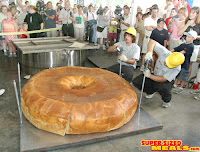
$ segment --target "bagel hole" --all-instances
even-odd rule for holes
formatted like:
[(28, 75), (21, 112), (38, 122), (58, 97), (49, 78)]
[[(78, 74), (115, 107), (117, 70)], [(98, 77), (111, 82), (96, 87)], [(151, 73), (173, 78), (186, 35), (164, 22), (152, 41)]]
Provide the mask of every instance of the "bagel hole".
[(96, 81), (96, 79), (92, 77), (88, 76), (79, 75), (76, 75), (72, 76), (67, 76), (61, 79), (61, 84), (70, 89), (77, 90), (82, 90), (87, 88), (93, 85)]
[(80, 89), (84, 89), (88, 86), (74, 86), (70, 89), (82, 90)]

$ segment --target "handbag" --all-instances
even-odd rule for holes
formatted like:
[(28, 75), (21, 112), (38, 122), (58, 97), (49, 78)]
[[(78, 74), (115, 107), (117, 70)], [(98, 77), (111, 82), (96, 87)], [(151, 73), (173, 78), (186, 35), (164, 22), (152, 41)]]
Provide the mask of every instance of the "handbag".
[(97, 30), (98, 32), (102, 32), (103, 31), (105, 27), (103, 27), (97, 26)]

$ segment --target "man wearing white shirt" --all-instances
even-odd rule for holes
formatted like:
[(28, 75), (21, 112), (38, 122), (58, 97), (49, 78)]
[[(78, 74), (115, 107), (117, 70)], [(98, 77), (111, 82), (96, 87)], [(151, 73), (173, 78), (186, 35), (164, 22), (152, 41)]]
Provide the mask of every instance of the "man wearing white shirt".
[(93, 7), (94, 6), (90, 5), (88, 7), (88, 12), (86, 14), (87, 21), (86, 26), (86, 32), (85, 39), (87, 42), (89, 36), (89, 42), (91, 43), (93, 42), (93, 38), (94, 34), (95, 30), (94, 32), (96, 25), (96, 20), (95, 15), (92, 11)]
[(79, 5), (78, 12), (74, 14), (75, 23), (74, 24), (75, 34), (75, 38), (83, 40), (84, 36), (84, 21), (87, 21), (87, 19), (85, 15), (84, 13), (83, 15), (83, 8), (84, 7), (80, 6)]
[[(1, 31), (2, 21), (7, 18), (7, 6), (3, 5), (2, 5), (1, 9), (0, 18), (0, 33)], [(0, 38), (0, 43), (3, 48), (4, 53), (5, 57), (7, 54), (6, 47), (6, 43), (4, 37), (3, 39), (1, 35)]]
[[(103, 50), (107, 49), (106, 48), (105, 45), (105, 41), (106, 43), (108, 32), (107, 34), (108, 30), (107, 32), (107, 27), (109, 23), (108, 24), (109, 19), (109, 15), (107, 14), (108, 10), (108, 9), (107, 5), (104, 9), (103, 14), (98, 14), (97, 21), (98, 21), (97, 32), (97, 41), (100, 46), (100, 39), (103, 38)], [(100, 11), (102, 11), (101, 9)]]
[(166, 0), (166, 5), (164, 9), (165, 13), (163, 17), (164, 19), (168, 19), (166, 18), (170, 17), (171, 9), (174, 8), (173, 1), (174, 0)]
[(123, 14), (124, 20), (121, 20), (120, 23), (121, 32), (120, 35), (120, 40), (118, 41), (122, 42), (120, 41), (124, 41), (124, 35), (126, 30), (130, 27), (131, 21), (130, 8), (127, 6), (125, 6), (124, 9), (124, 16)]
[(152, 8), (151, 16), (147, 18), (144, 20), (145, 34), (143, 41), (142, 51), (143, 55), (141, 70), (142, 72), (144, 69), (144, 56), (146, 55), (147, 51), (147, 45), (149, 41), (152, 31), (156, 28), (157, 28), (157, 24), (158, 16), (159, 9), (157, 8)]
[(60, 12), (59, 17), (59, 21), (62, 21), (62, 31), (64, 35), (65, 36), (69, 36), (74, 37), (74, 32), (73, 21), (72, 10), (70, 8), (70, 2), (68, 1), (65, 2), (65, 6)]

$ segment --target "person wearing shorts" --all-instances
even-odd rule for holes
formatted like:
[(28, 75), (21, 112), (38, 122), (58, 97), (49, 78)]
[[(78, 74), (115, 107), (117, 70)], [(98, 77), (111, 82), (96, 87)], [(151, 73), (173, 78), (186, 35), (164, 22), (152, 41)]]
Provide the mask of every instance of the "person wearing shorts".
[[(177, 94), (179, 94), (183, 92), (183, 89), (187, 82), (187, 80), (189, 73), (190, 66), (190, 62), (192, 58), (192, 55), (194, 50), (194, 46), (193, 42), (197, 37), (197, 32), (195, 31), (191, 31), (183, 34), (187, 35), (186, 39), (186, 43), (184, 43), (177, 47), (171, 50), (171, 52), (175, 52), (174, 51), (178, 52), (183, 53), (185, 57), (185, 61), (184, 62), (181, 66), (181, 71), (177, 77), (173, 86), (174, 86), (173, 92)], [(180, 84), (180, 87), (177, 86)]]
[[(98, 21), (97, 28), (97, 42), (100, 47), (100, 39), (104, 38), (103, 39), (103, 50), (106, 50), (106, 46), (105, 45), (107, 38), (108, 32), (107, 34), (108, 30), (107, 27), (109, 23), (109, 15), (107, 14), (108, 10), (108, 9), (107, 5), (104, 9), (104, 10), (103, 14), (99, 14), (97, 18), (97, 23)], [(103, 30), (101, 30), (102, 27)], [(100, 27), (100, 31), (99, 30)]]

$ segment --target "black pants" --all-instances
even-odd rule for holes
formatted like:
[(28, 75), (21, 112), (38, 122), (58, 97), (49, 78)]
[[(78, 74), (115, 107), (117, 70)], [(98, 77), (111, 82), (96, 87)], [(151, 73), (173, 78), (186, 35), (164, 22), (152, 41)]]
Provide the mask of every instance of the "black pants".
[[(162, 83), (160, 82), (156, 82), (148, 78), (145, 78), (144, 90), (143, 91), (147, 93), (149, 95), (155, 93), (153, 92), (158, 92), (161, 96), (163, 101), (167, 103), (170, 102), (171, 98), (171, 89), (173, 84), (173, 80), (172, 82), (167, 81)], [(143, 79), (144, 75), (142, 74), (133, 79), (133, 85), (139, 89), (140, 91), (142, 88)]]
[(45, 33), (43, 32), (41, 33), (36, 33), (30, 34), (30, 38), (36, 38), (45, 37)]
[(72, 23), (70, 24), (63, 24), (62, 27), (62, 32), (64, 36), (67, 36), (74, 37), (74, 28)]
[[(131, 82), (133, 78), (134, 68), (132, 66), (128, 66), (122, 65), (121, 71), (122, 77), (130, 83)], [(119, 74), (120, 66), (120, 64), (116, 64), (112, 66), (107, 68), (107, 70), (117, 74)]]
[(87, 25), (86, 28), (85, 39), (87, 42), (89, 37), (89, 42), (92, 43), (93, 36), (94, 32), (93, 29), (94, 31), (93, 26), (95, 25)]
[(116, 42), (120, 42), (119, 41), (121, 30), (117, 29), (117, 30)]

